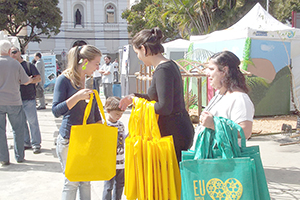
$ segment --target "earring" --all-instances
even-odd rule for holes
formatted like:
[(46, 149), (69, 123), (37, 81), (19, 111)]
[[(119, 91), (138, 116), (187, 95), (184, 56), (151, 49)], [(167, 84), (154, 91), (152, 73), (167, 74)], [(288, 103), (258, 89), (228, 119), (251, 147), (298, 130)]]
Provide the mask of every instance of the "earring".
[(85, 70), (88, 63), (88, 61), (82, 66), (82, 70)]

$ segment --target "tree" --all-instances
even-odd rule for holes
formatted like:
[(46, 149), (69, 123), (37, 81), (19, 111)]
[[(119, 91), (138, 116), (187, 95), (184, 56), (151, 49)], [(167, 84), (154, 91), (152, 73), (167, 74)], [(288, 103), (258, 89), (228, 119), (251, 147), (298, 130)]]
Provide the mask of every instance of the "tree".
[[(51, 34), (57, 35), (60, 31), (59, 29), (61, 25), (62, 20), (61, 11), (57, 6), (58, 4), (58, 0), (2, 0), (0, 3), (0, 30), (5, 30), (9, 35), (18, 37), (20, 42), (21, 48), (22, 53), (26, 53), (23, 51), (30, 41), (38, 42), (42, 41), (39, 36), (43, 34), (51, 38)], [(27, 35), (23, 36), (19, 35), (22, 30), (27, 29)]]
[(129, 9), (125, 10), (122, 14), (122, 18), (127, 20), (128, 24), (129, 24), (128, 28), (128, 32), (133, 36), (141, 30), (146, 29), (150, 29), (155, 27), (159, 27), (162, 31), (164, 36), (163, 41), (170, 39), (172, 39), (178, 37), (178, 31), (171, 23), (171, 21), (167, 18), (163, 18), (162, 15), (164, 11), (163, 1), (161, 0), (141, 0), (141, 2), (133, 6)]
[(188, 39), (189, 35), (201, 35), (213, 32), (213, 31), (220, 30), (227, 28), (232, 25), (236, 22), (243, 16), (259, 1), (263, 6), (265, 5), (264, 0), (223, 0), (164, 0), (167, 2), (166, 13), (169, 17), (169, 19), (174, 20), (173, 23), (177, 23), (180, 31), (181, 36)]
[(292, 17), (292, 11), (300, 12), (300, 1), (298, 0), (272, 0), (270, 4), (271, 9), (270, 10), (274, 17), (280, 21), (284, 23), (288, 22), (291, 23)]
[[(164, 29), (166, 37), (173, 38), (179, 37), (189, 39), (189, 35), (201, 35), (227, 28), (235, 23), (243, 16), (259, 1), (264, 7), (265, 3), (265, 0), (209, 0), (143, 0), (131, 8), (131, 10), (127, 10), (121, 15), (129, 24), (128, 31), (133, 35), (144, 28), (150, 28), (157, 26)], [(157, 20), (150, 20), (153, 18)]]

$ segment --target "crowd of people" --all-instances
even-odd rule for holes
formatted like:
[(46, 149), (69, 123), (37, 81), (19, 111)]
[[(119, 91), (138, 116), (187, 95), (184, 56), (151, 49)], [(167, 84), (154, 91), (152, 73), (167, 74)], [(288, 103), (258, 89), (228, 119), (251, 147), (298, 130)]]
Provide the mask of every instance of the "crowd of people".
[[(86, 44), (76, 45), (68, 51), (68, 66), (56, 80), (53, 97), (52, 111), (55, 117), (63, 116), (57, 139), (56, 151), (63, 171), (65, 170), (71, 129), (72, 126), (82, 124), (84, 114), (87, 102), (94, 90), (86, 88), (86, 77), (93, 77), (93, 89), (99, 90), (102, 85), (106, 101), (105, 106), (108, 117), (107, 124), (118, 128), (118, 139), (116, 163), (117, 167), (116, 176), (104, 183), (103, 199), (121, 199), (124, 185), (124, 146), (126, 135), (124, 125), (120, 120), (125, 109), (132, 104), (133, 96), (155, 101), (155, 113), (159, 115), (158, 122), (161, 136), (172, 135), (178, 162), (181, 162), (181, 152), (192, 147), (195, 135), (199, 134), (195, 130), (185, 106), (182, 79), (180, 71), (175, 61), (163, 57), (164, 49), (161, 43), (163, 38), (162, 31), (158, 28), (141, 30), (132, 39), (133, 48), (139, 58), (145, 65), (154, 67), (153, 77), (147, 93), (143, 94), (136, 93), (125, 96), (121, 99), (113, 96), (112, 87), (114, 79), (114, 72), (115, 64), (111, 62), (111, 56), (104, 56), (105, 65), (100, 66), (102, 52), (94, 46)], [(15, 147), (15, 157), (18, 162), (24, 162), (24, 149), (33, 148), (33, 153), (41, 153), (41, 137), (36, 110), (46, 108), (44, 96), (39, 97), (40, 104), (36, 109), (36, 89), (37, 85), (43, 86), (45, 81), (44, 65), (39, 52), (34, 55), (35, 65), (23, 60), (20, 50), (6, 41), (0, 41), (0, 68), (2, 72), (0, 76), (0, 160), (2, 165), (9, 165), (9, 158), (5, 128), (6, 115), (8, 116), (14, 132)], [(240, 59), (230, 51), (224, 51), (215, 54), (209, 60), (206, 73), (211, 87), (216, 90), (216, 94), (209, 103), (201, 114), (198, 128), (205, 127), (214, 129), (213, 117), (218, 116), (228, 118), (239, 124), (243, 129), (247, 138), (251, 137), (254, 107), (247, 93), (248, 91), (243, 74), (239, 71)], [(62, 199), (75, 199), (78, 191), (79, 198), (86, 200), (91, 199), (91, 189), (90, 182), (71, 182), (65, 176)], [(87, 123), (102, 123), (102, 118), (95, 100), (93, 104)]]
[(20, 47), (14, 46), (7, 40), (0, 40), (0, 68), (2, 69), (0, 85), (0, 112), (1, 124), (0, 139), (1, 143), (0, 148), (0, 160), (2, 167), (10, 164), (6, 132), (6, 120), (8, 118), (13, 130), (15, 159), (19, 163), (24, 162), (24, 150), (28, 149), (32, 149), (34, 154), (38, 154), (41, 153), (41, 142), (42, 142), (38, 119), (37, 114), (37, 110), (46, 108), (44, 96), (40, 99), (41, 105), (37, 107), (36, 96), (36, 88), (39, 83), (43, 89), (46, 76), (44, 72), (45, 68), (44, 63), (42, 62), (40, 53), (36, 53), (34, 59), (37, 61), (35, 65), (24, 60), (21, 55)]

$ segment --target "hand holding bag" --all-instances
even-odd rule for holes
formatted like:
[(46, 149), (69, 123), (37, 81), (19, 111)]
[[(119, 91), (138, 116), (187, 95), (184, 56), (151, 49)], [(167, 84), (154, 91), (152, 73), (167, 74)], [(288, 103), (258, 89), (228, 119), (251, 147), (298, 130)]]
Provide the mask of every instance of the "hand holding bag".
[[(71, 127), (71, 129), (68, 154), (65, 171), (65, 176), (71, 181), (92, 181), (109, 180), (115, 176), (116, 172), (116, 160), (117, 140), (118, 128), (108, 126), (103, 109), (103, 106), (100, 99), (97, 91), (93, 90), (94, 94), (91, 94), (89, 102), (86, 107), (85, 111), (82, 125), (75, 125)], [(94, 95), (101, 113), (102, 121), (105, 120), (104, 124), (97, 123), (91, 124), (86, 124), (88, 118), (91, 110)]]
[[(245, 147), (245, 139), (243, 131), (241, 127), (232, 121), (221, 117), (214, 117), (215, 131), (205, 128), (199, 135), (196, 142), (195, 152), (191, 151), (184, 151), (182, 161), (180, 164), (182, 179), (182, 189), (183, 191), (182, 200), (197, 199), (233, 199), (248, 200), (252, 199), (259, 200), (266, 200), (270, 199), (266, 182), (259, 154), (256, 147)], [(242, 148), (239, 147), (237, 141), (238, 131), (242, 138)]]

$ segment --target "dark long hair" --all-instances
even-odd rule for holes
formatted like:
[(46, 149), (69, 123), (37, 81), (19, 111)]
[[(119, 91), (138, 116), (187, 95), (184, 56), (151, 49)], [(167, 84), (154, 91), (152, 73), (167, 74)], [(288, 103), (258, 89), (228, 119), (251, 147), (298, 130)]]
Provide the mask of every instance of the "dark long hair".
[[(223, 82), (222, 82), (227, 89), (231, 92), (236, 88), (241, 88), (247, 94), (249, 90), (246, 84), (245, 78), (239, 68), (240, 62), (239, 58), (233, 53), (229, 51), (224, 51), (216, 53), (209, 59), (217, 65), (219, 70), (224, 72), (225, 72), (225, 77), (224, 78)], [(229, 67), (228, 68), (228, 72), (223, 71), (225, 66)]]
[(142, 44), (145, 48), (146, 52), (145, 54), (148, 55), (157, 55), (158, 53), (162, 53), (164, 52), (164, 48), (161, 43), (161, 40), (163, 36), (162, 31), (157, 27), (156, 27), (152, 29), (145, 29), (137, 33), (132, 39), (132, 43), (135, 48), (140, 49), (142, 48)]

